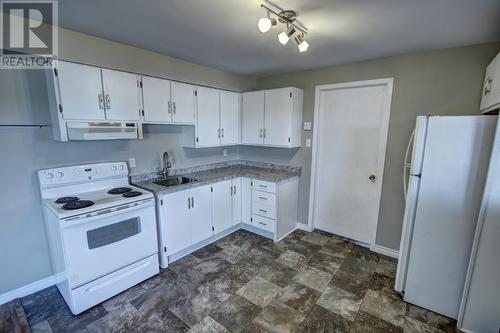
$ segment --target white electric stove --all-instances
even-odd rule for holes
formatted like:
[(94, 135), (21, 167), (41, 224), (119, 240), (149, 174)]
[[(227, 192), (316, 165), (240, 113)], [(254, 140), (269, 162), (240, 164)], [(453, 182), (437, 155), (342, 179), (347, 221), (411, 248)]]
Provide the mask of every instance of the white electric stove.
[(115, 162), (73, 166), (42, 170), (38, 173), (53, 269), (58, 281), (57, 286), (73, 313), (77, 314), (119, 293), (159, 272), (157, 233), (154, 195), (149, 192), (129, 184), (127, 166), (125, 162)]

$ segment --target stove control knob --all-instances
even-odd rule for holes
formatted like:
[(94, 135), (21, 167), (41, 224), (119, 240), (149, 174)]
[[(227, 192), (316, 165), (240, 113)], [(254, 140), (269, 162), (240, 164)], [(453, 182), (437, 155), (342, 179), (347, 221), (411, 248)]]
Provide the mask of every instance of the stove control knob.
[(112, 166), (111, 167), (112, 172), (113, 171), (117, 171), (117, 167), (118, 166), (114, 165)]
[(49, 172), (49, 173), (46, 174), (46, 178), (49, 179), (50, 179), (54, 178), (54, 174)]
[(119, 166), (120, 170), (124, 170), (124, 166), (122, 165)]
[(57, 178), (62, 178), (64, 175), (64, 173), (62, 172), (57, 172), (56, 175)]

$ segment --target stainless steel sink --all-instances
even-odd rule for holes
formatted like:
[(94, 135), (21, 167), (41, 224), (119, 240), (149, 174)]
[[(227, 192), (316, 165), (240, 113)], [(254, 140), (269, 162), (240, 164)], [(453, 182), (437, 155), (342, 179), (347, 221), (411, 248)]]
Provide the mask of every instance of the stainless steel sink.
[(194, 178), (181, 176), (172, 176), (170, 177), (164, 178), (153, 181), (153, 183), (161, 186), (170, 187), (189, 183), (196, 182), (199, 180)]

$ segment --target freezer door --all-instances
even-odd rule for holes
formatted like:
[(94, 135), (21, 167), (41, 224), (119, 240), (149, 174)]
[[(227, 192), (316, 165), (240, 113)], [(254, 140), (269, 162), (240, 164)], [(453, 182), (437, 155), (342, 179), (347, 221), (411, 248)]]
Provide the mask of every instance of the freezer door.
[(404, 299), (408, 302), (447, 316), (456, 319), (460, 302), (486, 175), (493, 139), (496, 117), (474, 116), (462, 116), (458, 117), (433, 117), (429, 118), (414, 224), (407, 271)]
[(413, 232), (413, 225), (418, 198), (418, 194), (420, 185), (420, 176), (424, 152), (427, 130), (428, 116), (417, 116), (412, 152), (411, 166), (408, 183), (406, 198), (405, 212), (403, 220), (403, 226), (400, 245), (398, 264), (395, 285), (395, 290), (399, 292), (404, 292), (409, 253), (409, 249)]

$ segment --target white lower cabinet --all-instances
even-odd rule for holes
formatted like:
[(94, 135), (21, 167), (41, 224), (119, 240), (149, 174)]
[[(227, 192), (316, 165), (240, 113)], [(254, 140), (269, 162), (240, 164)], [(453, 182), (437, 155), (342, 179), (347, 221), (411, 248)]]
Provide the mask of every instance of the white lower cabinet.
[(232, 180), (232, 192), (231, 190), (232, 196), (232, 225), (236, 225), (242, 222), (242, 192), (241, 190), (242, 178), (235, 178), (233, 179)]
[(210, 186), (203, 186), (191, 189), (190, 191), (191, 195), (190, 220), (191, 218), (191, 244), (195, 244), (210, 237), (212, 234), (212, 225), (210, 216), (211, 216), (212, 211)]
[(251, 178), (246, 177), (242, 177), (241, 180), (241, 222), (245, 224), (251, 224), (252, 213), (251, 209), (252, 197), (252, 182)]
[(232, 179), (220, 182), (219, 182), (212, 185), (212, 223), (214, 235), (229, 228), (232, 226), (232, 190), (233, 192), (232, 183)]

